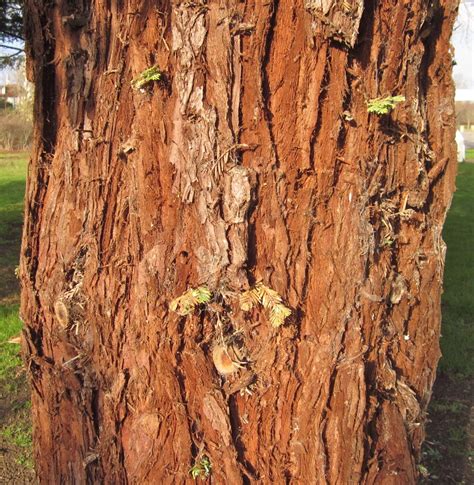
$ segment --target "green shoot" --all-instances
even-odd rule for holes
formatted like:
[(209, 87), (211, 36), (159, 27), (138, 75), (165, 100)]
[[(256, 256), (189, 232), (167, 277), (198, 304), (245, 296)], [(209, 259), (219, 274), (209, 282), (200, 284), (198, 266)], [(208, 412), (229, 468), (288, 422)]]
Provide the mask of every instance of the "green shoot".
[(379, 115), (383, 115), (387, 114), (394, 109), (397, 104), (405, 101), (405, 97), (402, 95), (395, 96), (391, 96), (384, 98), (376, 98), (368, 101), (367, 104), (368, 108), (367, 109), (368, 113), (373, 113)]
[(170, 309), (177, 313), (181, 316), (185, 316), (193, 312), (196, 306), (209, 302), (212, 296), (212, 292), (206, 287), (202, 286), (194, 289), (190, 289), (180, 296), (174, 299), (170, 304)]
[(250, 311), (255, 305), (260, 304), (269, 311), (269, 318), (270, 322), (273, 327), (278, 327), (282, 325), (287, 317), (291, 316), (291, 310), (283, 304), (281, 296), (274, 290), (266, 286), (260, 282), (255, 287), (243, 292), (240, 296), (240, 308), (244, 311)]
[(132, 80), (131, 84), (133, 88), (138, 90), (144, 88), (148, 84), (155, 81), (159, 81), (162, 79), (162, 75), (157, 66), (153, 66), (145, 70), (141, 73), (136, 78)]
[(209, 458), (205, 455), (203, 455), (200, 460), (195, 462), (195, 463), (189, 472), (194, 480), (198, 478), (206, 478), (210, 475), (212, 467)]

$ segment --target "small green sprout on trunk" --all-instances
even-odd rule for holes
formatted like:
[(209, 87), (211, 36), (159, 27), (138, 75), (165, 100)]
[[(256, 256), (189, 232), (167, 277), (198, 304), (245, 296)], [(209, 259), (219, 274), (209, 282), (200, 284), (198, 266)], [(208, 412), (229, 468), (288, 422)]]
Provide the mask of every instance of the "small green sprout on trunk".
[(156, 81), (162, 81), (162, 74), (156, 65), (147, 69), (140, 73), (137, 77), (132, 80), (131, 84), (134, 89), (138, 90), (142, 89), (150, 83)]
[(196, 461), (192, 467), (189, 472), (194, 480), (198, 478), (206, 478), (210, 475), (212, 467), (209, 458), (205, 455), (203, 455), (200, 460)]
[(202, 304), (209, 302), (212, 296), (212, 292), (206, 287), (202, 286), (194, 289), (192, 288), (190, 289), (180, 296), (174, 299), (170, 304), (170, 309), (176, 313), (181, 316), (185, 316), (190, 314), (194, 311), (196, 307)]
[(390, 113), (396, 106), (398, 104), (405, 101), (405, 97), (402, 95), (395, 96), (390, 96), (383, 98), (377, 98), (367, 101), (367, 109), (368, 113), (373, 113), (379, 115), (384, 115)]
[(273, 327), (278, 327), (282, 325), (287, 317), (291, 316), (291, 310), (283, 304), (281, 296), (274, 290), (259, 282), (255, 287), (243, 292), (240, 296), (240, 308), (244, 311), (250, 311), (255, 305), (259, 304), (268, 310), (268, 315), (270, 322)]

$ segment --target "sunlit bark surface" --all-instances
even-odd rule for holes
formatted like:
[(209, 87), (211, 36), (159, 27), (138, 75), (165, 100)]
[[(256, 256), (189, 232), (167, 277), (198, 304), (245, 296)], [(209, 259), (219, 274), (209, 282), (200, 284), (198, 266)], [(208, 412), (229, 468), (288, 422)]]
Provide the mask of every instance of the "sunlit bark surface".
[[(26, 0), (29, 74), (36, 86), (35, 143), (29, 170), (21, 266), (24, 351), (32, 384), (37, 470), (42, 483), (170, 484), (192, 482), (192, 473), (207, 474), (203, 463), (210, 463), (209, 483), (413, 484), (416, 480), (416, 465), (424, 432), (425, 414), (439, 357), (440, 304), (445, 246), (440, 235), (454, 187), (455, 165), (452, 59), (449, 42), (458, 0), (414, 1), (325, 0), (309, 1), (68, 1)], [(279, 328), (270, 325), (269, 310), (259, 305), (244, 313), (238, 295), (259, 283), (275, 291), (292, 313)], [(212, 301), (183, 316), (170, 310), (170, 303), (189, 289), (201, 286), (213, 292)], [(368, 113), (368, 101), (395, 95), (406, 98), (385, 115)], [(161, 79), (135, 84), (144, 70), (156, 66)], [(223, 348), (222, 365), (231, 370), (225, 376), (216, 369), (216, 346)]]

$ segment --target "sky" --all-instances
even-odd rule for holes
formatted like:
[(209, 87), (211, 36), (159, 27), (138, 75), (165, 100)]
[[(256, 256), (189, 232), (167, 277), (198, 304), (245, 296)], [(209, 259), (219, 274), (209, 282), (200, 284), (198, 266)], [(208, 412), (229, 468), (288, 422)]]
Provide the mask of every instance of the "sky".
[[(474, 0), (461, 0), (458, 17), (453, 34), (452, 43), (454, 47), (456, 64), (453, 70), (453, 75), (458, 89), (474, 89)], [(5, 83), (7, 76), (12, 77), (7, 70), (0, 70), (0, 84)]]
[(457, 88), (466, 89), (474, 89), (474, 0), (463, 0), (460, 5), (458, 17), (453, 34), (452, 41), (455, 51), (455, 55), (456, 65), (454, 66), (453, 73)]

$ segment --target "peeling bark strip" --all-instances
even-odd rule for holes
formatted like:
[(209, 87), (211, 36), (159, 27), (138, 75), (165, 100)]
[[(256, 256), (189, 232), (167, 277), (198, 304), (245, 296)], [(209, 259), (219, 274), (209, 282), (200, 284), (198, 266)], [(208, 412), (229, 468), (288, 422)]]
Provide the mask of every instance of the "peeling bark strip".
[(364, 0), (306, 0), (305, 7), (314, 15), (313, 29), (327, 38), (332, 38), (353, 47), (356, 41), (358, 33), (360, 21), (363, 13), (364, 4)]
[[(252, 188), (250, 178), (250, 169), (240, 166), (236, 146), (239, 126), (232, 126), (232, 120), (237, 116), (240, 108), (238, 99), (234, 101), (232, 96), (239, 96), (241, 87), (235, 84), (236, 78), (232, 68), (234, 45), (230, 29), (230, 12), (215, 5), (193, 7), (180, 1), (172, 10), (172, 52), (177, 56), (177, 71), (175, 75), (175, 86), (178, 94), (174, 110), (169, 161), (177, 168), (173, 190), (184, 203), (196, 203), (197, 216), (202, 225), (202, 232), (207, 244), (195, 248), (201, 283), (205, 282), (214, 288), (225, 278), (225, 270), (229, 267), (229, 280), (236, 288), (245, 283), (245, 275), (242, 271), (246, 262), (247, 240), (247, 213), (250, 205)], [(189, 140), (183, 145), (182, 140)]]
[[(441, 231), (454, 186), (455, 160), (453, 93), (449, 41), (457, 7), (457, 0), (396, 2), (342, 1), (170, 1), (82, 2), (26, 0), (29, 74), (36, 84), (34, 151), (29, 170), (21, 266), (24, 349), (31, 380), (37, 468), (42, 483), (194, 483), (190, 474), (203, 473), (211, 483), (394, 483), (415, 483), (425, 417), (439, 355), (440, 298), (445, 250)], [(262, 288), (293, 310), (283, 326), (273, 328), (263, 305), (238, 305), (239, 294), (250, 288)], [(180, 316), (170, 310), (170, 302), (198, 286), (209, 295)], [(385, 116), (367, 113), (367, 100), (402, 95), (406, 100)], [(154, 65), (162, 73), (160, 80), (134, 90), (132, 80)]]

